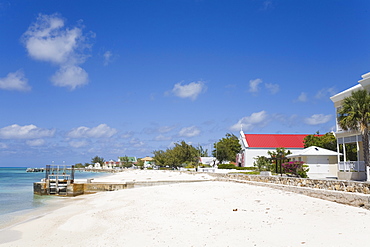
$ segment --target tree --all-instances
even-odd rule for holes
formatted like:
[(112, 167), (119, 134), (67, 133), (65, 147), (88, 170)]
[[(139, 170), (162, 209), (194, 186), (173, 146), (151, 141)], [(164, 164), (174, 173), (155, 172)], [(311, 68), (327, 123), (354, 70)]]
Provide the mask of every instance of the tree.
[(197, 145), (199, 146), (196, 148), (199, 154), (199, 157), (208, 157), (208, 149), (204, 149), (201, 145)]
[(287, 150), (283, 147), (279, 147), (281, 148), (276, 148), (276, 151), (268, 151), (268, 155), (270, 155), (271, 159), (275, 164), (275, 168), (274, 172), (278, 173), (280, 169), (280, 173), (282, 173), (282, 168), (281, 166), (284, 161), (287, 160), (286, 156), (290, 154), (291, 154), (290, 150)]
[[(319, 132), (315, 132), (317, 133), (313, 135), (309, 135), (304, 138), (304, 147), (306, 148), (311, 146), (315, 146), (323, 148), (334, 151), (337, 151), (337, 141), (333, 133), (329, 132), (324, 135), (320, 135)], [(345, 146), (346, 156), (348, 160), (357, 160), (357, 145), (352, 143), (346, 143)], [(341, 145), (339, 148), (339, 152), (343, 153), (343, 148)]]
[(195, 166), (197, 163), (199, 159), (199, 155), (198, 150), (191, 145), (187, 144), (184, 140), (179, 143), (175, 143), (175, 146), (170, 153), (174, 161), (176, 166), (181, 166), (186, 165)]
[(224, 138), (220, 139), (219, 141), (214, 144), (214, 148), (215, 148), (212, 153), (214, 157), (216, 157), (219, 162), (221, 163), (224, 161), (235, 161), (237, 153), (239, 153), (241, 149), (241, 146), (237, 137), (233, 134), (227, 133)]
[(370, 110), (370, 94), (365, 90), (360, 90), (358, 91), (352, 92), (351, 96), (345, 98), (343, 102), (342, 106), (338, 111), (338, 122), (341, 128), (346, 131), (351, 130), (359, 131), (361, 133), (363, 146), (364, 160), (366, 166), (369, 166), (369, 132)]
[(130, 160), (128, 156), (123, 156), (125, 157), (120, 157), (120, 162), (121, 162), (123, 167), (130, 167), (132, 166), (132, 162)]
[(153, 151), (154, 156), (153, 158), (156, 164), (160, 166), (166, 166), (167, 156), (166, 158), (167, 153), (165, 151), (161, 150), (157, 150)]
[(137, 166), (141, 169), (143, 169), (144, 165), (144, 161), (142, 159), (138, 159), (136, 166)]
[(319, 132), (315, 132), (317, 133), (313, 135), (309, 135), (304, 138), (304, 147), (306, 148), (311, 146), (315, 146), (323, 148), (334, 151), (337, 151), (337, 141), (333, 133), (330, 132), (323, 135), (320, 135)]
[(76, 165), (75, 163), (75, 168), (84, 168), (85, 166), (81, 163), (77, 163)]
[(100, 164), (102, 167), (105, 161), (104, 158), (97, 156), (96, 155), (93, 159), (92, 157), (91, 164), (100, 163)]
[(153, 151), (155, 163), (158, 165), (163, 166), (175, 167), (186, 166), (194, 166), (198, 163), (199, 157), (199, 151), (191, 145), (187, 144), (184, 140), (179, 143), (175, 143), (173, 148), (171, 149), (168, 148), (166, 151), (161, 150)]
[(270, 160), (267, 157), (263, 156), (258, 156), (253, 159), (257, 160), (254, 162), (254, 166), (256, 167), (258, 171), (271, 171), (272, 169)]

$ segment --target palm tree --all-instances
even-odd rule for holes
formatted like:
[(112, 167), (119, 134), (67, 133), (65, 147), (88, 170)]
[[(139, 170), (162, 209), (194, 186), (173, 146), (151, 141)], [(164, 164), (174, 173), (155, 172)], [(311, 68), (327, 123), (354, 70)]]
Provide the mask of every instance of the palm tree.
[(365, 166), (369, 166), (369, 132), (370, 110), (370, 94), (365, 90), (360, 90), (358, 91), (352, 92), (351, 96), (345, 98), (341, 108), (339, 109), (338, 114), (338, 122), (343, 130), (352, 130), (359, 131), (362, 137), (364, 158)]

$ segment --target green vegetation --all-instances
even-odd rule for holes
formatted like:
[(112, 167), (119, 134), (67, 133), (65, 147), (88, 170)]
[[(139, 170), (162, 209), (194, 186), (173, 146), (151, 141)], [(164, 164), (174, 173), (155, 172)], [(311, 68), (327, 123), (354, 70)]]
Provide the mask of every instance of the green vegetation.
[(330, 132), (320, 136), (319, 132), (317, 132), (317, 133), (313, 135), (309, 135), (304, 138), (304, 147), (306, 148), (311, 146), (315, 146), (323, 148), (334, 151), (337, 151), (337, 142), (335, 137), (333, 133)]
[(288, 160), (286, 157), (287, 155), (291, 154), (290, 150), (287, 150), (283, 147), (279, 147), (281, 148), (276, 148), (276, 151), (268, 151), (268, 155), (270, 155), (270, 159), (272, 162), (270, 171), (276, 173), (282, 173), (282, 166), (281, 166), (284, 162)]
[(218, 169), (229, 169), (244, 170), (255, 170), (255, 167), (240, 167), (236, 166), (233, 164), (219, 164), (218, 167)]
[(181, 143), (175, 143), (175, 147), (171, 149), (169, 148), (165, 151), (161, 150), (153, 151), (155, 163), (160, 166), (175, 168), (180, 167), (185, 167), (190, 168), (194, 167), (198, 164), (199, 158), (199, 149), (194, 148), (193, 146), (188, 144), (184, 141), (179, 142)]
[(136, 166), (137, 166), (141, 169), (143, 169), (144, 165), (144, 161), (142, 159), (138, 159)]
[(342, 129), (347, 130), (355, 130), (360, 132), (362, 137), (363, 149), (365, 165), (369, 167), (369, 132), (370, 110), (370, 94), (365, 90), (361, 90), (352, 92), (351, 96), (345, 98), (341, 108), (339, 109), (338, 114), (338, 122)]
[(256, 156), (258, 157), (254, 158), (256, 161), (255, 160), (254, 165), (258, 172), (259, 171), (271, 171), (273, 167), (272, 166), (271, 162), (267, 157), (263, 156)]
[(122, 167), (126, 167), (127, 168), (132, 166), (133, 164), (133, 163), (128, 156), (122, 156), (124, 157), (120, 157), (120, 161), (122, 165)]
[(196, 148), (198, 152), (200, 158), (201, 157), (208, 157), (208, 149), (205, 149), (201, 146), (199, 144), (197, 148)]
[(237, 137), (233, 134), (231, 134), (227, 133), (225, 137), (225, 138), (220, 139), (217, 143), (214, 144), (214, 148), (215, 148), (212, 153), (214, 157), (216, 157), (219, 162), (221, 163), (224, 161), (235, 161), (236, 157), (236, 154), (241, 150), (241, 146)]
[(85, 166), (81, 163), (77, 163), (76, 165), (75, 163), (75, 168), (84, 168)]
[(104, 158), (97, 156), (96, 156), (92, 158), (91, 163), (93, 165), (96, 163), (100, 163), (101, 166), (104, 165), (105, 160), (104, 159)]
[[(315, 146), (323, 148), (334, 151), (337, 151), (337, 141), (333, 133), (330, 132), (320, 136), (319, 132), (317, 132), (317, 133), (313, 135), (309, 135), (304, 138), (304, 147), (306, 148), (311, 146)], [(346, 145), (345, 143), (345, 148), (347, 160), (353, 160), (351, 161), (357, 160), (357, 147), (356, 143), (347, 143)], [(343, 153), (343, 147), (341, 144), (339, 147), (339, 152)], [(344, 159), (343, 155), (341, 158)]]
[(286, 162), (282, 164), (282, 166), (284, 173), (289, 174), (291, 174), (300, 177), (305, 178), (309, 177), (307, 175), (307, 173), (309, 170), (308, 165), (304, 165), (304, 162), (300, 161), (289, 161), (291, 162)]

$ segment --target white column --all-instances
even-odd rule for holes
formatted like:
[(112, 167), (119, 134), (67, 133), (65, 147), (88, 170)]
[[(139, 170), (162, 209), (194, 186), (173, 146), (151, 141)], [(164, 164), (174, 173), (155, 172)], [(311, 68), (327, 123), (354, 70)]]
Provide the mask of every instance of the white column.
[(343, 148), (344, 162), (348, 161), (347, 160), (346, 155), (346, 148), (344, 140), (344, 137), (342, 137), (343, 141), (343, 145), (342, 143), (343, 147)]

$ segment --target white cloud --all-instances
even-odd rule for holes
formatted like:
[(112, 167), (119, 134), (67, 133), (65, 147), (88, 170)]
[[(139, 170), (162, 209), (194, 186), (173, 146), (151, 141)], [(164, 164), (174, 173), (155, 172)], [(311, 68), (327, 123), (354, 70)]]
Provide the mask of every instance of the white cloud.
[(0, 149), (6, 149), (9, 147), (4, 143), (0, 143)]
[(79, 54), (75, 53), (80, 41), (83, 41), (82, 29), (77, 27), (72, 29), (64, 28), (64, 21), (58, 14), (46, 15), (39, 14), (39, 15), (35, 23), (33, 23), (23, 35), (23, 40), (28, 53), (33, 59), (38, 60), (56, 63), (57, 64), (64, 64), (79, 57)]
[(258, 92), (259, 90), (259, 84), (263, 83), (262, 82), (262, 80), (258, 78), (254, 80), (250, 80), (249, 83), (249, 92)]
[(132, 138), (130, 141), (130, 144), (134, 146), (132, 147), (142, 147), (145, 143), (136, 138)]
[(107, 66), (110, 62), (111, 64), (113, 54), (112, 53), (111, 51), (107, 51), (103, 54), (104, 60), (104, 66)]
[(41, 146), (45, 144), (45, 140), (43, 139), (35, 139), (33, 140), (28, 140), (26, 143), (27, 145), (32, 146)]
[(171, 140), (171, 137), (162, 135), (158, 135), (160, 136), (157, 136), (153, 139), (156, 141), (166, 141)]
[(309, 125), (314, 125), (323, 124), (328, 122), (332, 119), (332, 115), (316, 114), (315, 114), (310, 117), (305, 119), (304, 122)]
[(303, 92), (299, 95), (297, 100), (300, 102), (306, 102), (308, 99), (307, 94)]
[(244, 117), (237, 122), (237, 123), (230, 127), (231, 130), (234, 131), (239, 131), (241, 128), (242, 126), (243, 130), (243, 131), (247, 131), (251, 130), (256, 126), (265, 126), (268, 121), (268, 115), (265, 111), (261, 111), (259, 112), (253, 113), (249, 116)]
[(273, 8), (273, 4), (271, 0), (267, 0), (263, 2), (263, 10), (267, 10), (268, 9)]
[(171, 131), (176, 127), (174, 126), (163, 126), (159, 128), (158, 127), (158, 132), (162, 133), (166, 133)]
[(73, 90), (78, 87), (85, 85), (88, 83), (88, 75), (86, 71), (80, 67), (78, 66), (63, 66), (52, 76), (51, 80), (55, 86), (65, 87), (69, 87), (72, 91)]
[(201, 131), (195, 126), (191, 126), (189, 127), (185, 127), (180, 130), (179, 135), (179, 136), (188, 137), (192, 137), (197, 136), (199, 135)]
[(83, 126), (74, 129), (70, 131), (67, 135), (68, 137), (73, 138), (103, 138), (110, 137), (117, 133), (117, 129), (112, 128), (105, 124), (101, 124), (96, 127), (90, 128)]
[(27, 31), (23, 34), (22, 39), (25, 46), (30, 57), (36, 60), (44, 61), (59, 65), (61, 67), (52, 78), (52, 82), (57, 86), (62, 86), (69, 87), (73, 90), (77, 87), (87, 84), (87, 73), (77, 65), (84, 63), (88, 55), (85, 50), (91, 46), (87, 42), (87, 36), (83, 35), (82, 26), (70, 28), (64, 27), (64, 20), (59, 14), (47, 15), (39, 14), (35, 23), (31, 24)]
[(0, 138), (3, 139), (30, 139), (46, 137), (50, 137), (54, 135), (55, 131), (56, 130), (43, 129), (38, 127), (34, 125), (30, 125), (20, 126), (16, 124), (14, 124), (0, 129)]
[(271, 94), (277, 94), (275, 93), (279, 92), (280, 88), (278, 84), (266, 83), (265, 84), (266, 89), (268, 89), (269, 90)]
[(172, 93), (176, 96), (182, 98), (190, 98), (191, 100), (195, 100), (199, 95), (200, 93), (205, 92), (206, 88), (205, 84), (203, 81), (200, 81), (196, 82), (192, 82), (183, 86), (181, 82), (176, 84), (175, 84), (173, 90), (172, 88)]
[(327, 98), (327, 99), (336, 94), (336, 92), (335, 87), (330, 87), (332, 88), (324, 88), (317, 92), (316, 96), (315, 97), (319, 99), (326, 98)]
[(25, 91), (29, 91), (31, 88), (28, 84), (28, 82), (27, 77), (26, 79), (22, 70), (19, 70), (13, 73), (8, 73), (8, 75), (6, 77), (2, 78), (0, 78), (0, 89), (9, 90)]
[(69, 144), (71, 147), (78, 148), (87, 146), (87, 145), (90, 143), (84, 140), (80, 141), (70, 141)]
[(130, 131), (126, 132), (122, 135), (120, 136), (125, 139), (131, 138), (134, 134), (134, 132), (133, 131)]

